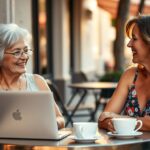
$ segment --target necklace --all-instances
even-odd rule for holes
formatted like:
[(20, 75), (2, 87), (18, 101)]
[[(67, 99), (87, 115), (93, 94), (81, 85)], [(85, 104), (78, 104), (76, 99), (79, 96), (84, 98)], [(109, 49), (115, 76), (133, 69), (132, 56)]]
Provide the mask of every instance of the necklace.
[[(2, 86), (1, 82), (2, 84), (2, 79), (0, 83), (1, 85), (1, 89), (5, 91), (12, 90), (13, 90), (8, 84), (6, 80), (4, 80), (7, 86), (8, 87), (4, 86), (6, 87)], [(17, 88), (18, 87), (17, 89), (14, 90), (19, 90), (19, 92), (22, 88), (21, 87), (21, 80), (20, 78), (17, 84), (18, 84)]]

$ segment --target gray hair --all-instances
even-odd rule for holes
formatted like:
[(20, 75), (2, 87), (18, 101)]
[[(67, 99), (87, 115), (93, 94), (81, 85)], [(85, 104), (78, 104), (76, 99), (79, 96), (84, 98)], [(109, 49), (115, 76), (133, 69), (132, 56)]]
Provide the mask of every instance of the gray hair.
[(22, 40), (26, 41), (29, 45), (31, 40), (31, 36), (30, 34), (26, 29), (22, 28), (17, 25), (12, 23), (13, 24), (0, 24), (0, 60), (2, 60), (4, 56), (4, 53), (5, 49), (10, 48), (17, 42), (19, 42), (17, 41), (24, 39)]
[(126, 26), (126, 32), (129, 38), (130, 37), (131, 37), (132, 30), (134, 25), (136, 24), (138, 27), (140, 31), (140, 33), (144, 42), (150, 45), (150, 15), (139, 15), (139, 16), (128, 21), (127, 25)]

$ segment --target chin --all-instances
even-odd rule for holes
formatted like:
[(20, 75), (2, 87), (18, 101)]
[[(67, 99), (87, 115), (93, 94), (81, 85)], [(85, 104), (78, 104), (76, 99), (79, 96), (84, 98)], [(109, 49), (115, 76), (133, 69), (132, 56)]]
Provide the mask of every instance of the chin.
[(140, 63), (136, 60), (138, 59), (134, 59), (133, 57), (132, 62), (135, 63)]
[(20, 72), (24, 73), (26, 72), (26, 69), (25, 69)]
[(21, 74), (26, 73), (26, 69), (21, 69), (17, 71), (20, 75)]

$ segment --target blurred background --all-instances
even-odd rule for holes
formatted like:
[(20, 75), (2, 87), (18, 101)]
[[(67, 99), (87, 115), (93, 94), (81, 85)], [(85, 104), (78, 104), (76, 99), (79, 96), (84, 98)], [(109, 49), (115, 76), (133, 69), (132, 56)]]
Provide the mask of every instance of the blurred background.
[(124, 32), (125, 23), (129, 19), (140, 14), (150, 14), (150, 0), (0, 0), (0, 23), (10, 23), (12, 22), (28, 29), (31, 33), (33, 37), (32, 46), (34, 53), (27, 66), (28, 72), (41, 74), (44, 77), (51, 80), (57, 86), (64, 103), (68, 100), (71, 94), (70, 90), (68, 86), (78, 74), (83, 73), (86, 77), (88, 81), (98, 81), (102, 78), (105, 78), (106, 73), (111, 73), (114, 75), (112, 80), (116, 77), (115, 74), (121, 72), (132, 64), (132, 56), (130, 51), (126, 46), (128, 40)]

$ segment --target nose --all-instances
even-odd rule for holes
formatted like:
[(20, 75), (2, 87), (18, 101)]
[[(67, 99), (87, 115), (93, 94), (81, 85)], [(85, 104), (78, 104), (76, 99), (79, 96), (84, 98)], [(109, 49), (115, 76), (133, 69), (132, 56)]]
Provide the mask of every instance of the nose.
[(127, 45), (127, 47), (132, 47), (132, 39), (130, 39)]

